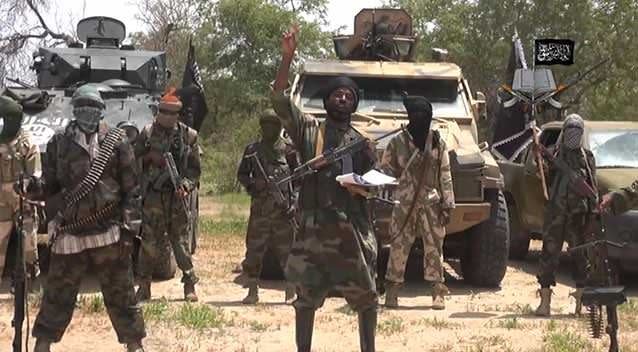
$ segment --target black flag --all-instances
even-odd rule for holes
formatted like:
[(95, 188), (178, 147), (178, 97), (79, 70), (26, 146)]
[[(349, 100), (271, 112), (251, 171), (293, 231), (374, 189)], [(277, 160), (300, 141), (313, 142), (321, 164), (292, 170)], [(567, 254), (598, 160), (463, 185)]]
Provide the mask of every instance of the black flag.
[(574, 50), (575, 44), (573, 40), (565, 39), (537, 39), (535, 42), (535, 65), (553, 65), (557, 64), (566, 65), (572, 65), (574, 62)]
[(208, 109), (205, 97), (204, 90), (198, 65), (195, 56), (195, 49), (192, 43), (192, 37), (189, 41), (189, 49), (182, 82), (182, 88), (177, 91), (184, 105), (185, 119), (185, 123), (191, 127), (199, 131), (208, 112)]

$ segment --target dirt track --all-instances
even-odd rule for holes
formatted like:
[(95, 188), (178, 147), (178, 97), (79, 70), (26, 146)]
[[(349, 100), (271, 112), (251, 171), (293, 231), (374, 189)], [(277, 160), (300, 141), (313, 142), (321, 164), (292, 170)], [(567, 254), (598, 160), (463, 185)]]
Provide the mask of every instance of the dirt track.
[[(431, 311), (428, 287), (420, 283), (410, 283), (402, 290), (399, 310), (380, 309), (377, 339), (377, 351), (607, 351), (606, 339), (595, 341), (587, 338), (586, 325), (569, 314), (573, 309), (573, 301), (568, 298), (571, 282), (565, 272), (561, 273), (553, 300), (554, 315), (552, 319), (538, 319), (529, 313), (537, 305), (535, 275), (538, 253), (537, 249), (523, 262), (511, 262), (500, 290), (477, 290), (469, 287), (448, 268), (448, 284), (452, 292), (445, 311)], [(154, 301), (145, 307), (149, 335), (145, 340), (146, 351), (294, 351), (294, 310), (283, 303), (283, 288), (280, 282), (266, 282), (261, 291), (261, 301), (257, 306), (247, 307), (238, 303), (246, 292), (233, 282), (232, 267), (243, 258), (243, 238), (236, 234), (203, 235), (196, 259), (196, 266), (203, 279), (199, 287), (200, 304), (186, 306), (181, 302), (182, 290), (178, 277), (166, 282), (154, 283), (153, 290)], [(95, 286), (89, 279), (83, 287), (83, 298), (61, 343), (54, 345), (53, 351), (89, 351), (94, 352), (121, 351), (106, 314), (94, 298)], [(341, 298), (330, 298), (316, 316), (313, 351), (358, 351), (358, 341), (356, 317)], [(638, 304), (634, 300), (621, 314), (621, 342), (626, 351), (638, 351)], [(10, 326), (12, 307), (5, 280), (0, 290), (0, 351), (9, 351), (13, 332)], [(628, 290), (633, 300), (638, 296), (638, 290), (634, 287)], [(32, 322), (38, 307), (31, 306)]]

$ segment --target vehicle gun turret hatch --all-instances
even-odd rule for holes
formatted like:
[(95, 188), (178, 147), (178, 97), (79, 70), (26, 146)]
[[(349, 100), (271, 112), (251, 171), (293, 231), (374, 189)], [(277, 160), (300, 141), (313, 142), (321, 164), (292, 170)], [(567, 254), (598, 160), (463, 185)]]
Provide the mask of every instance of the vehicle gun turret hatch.
[(98, 48), (118, 48), (126, 36), (126, 29), (124, 24), (118, 20), (113, 18), (97, 16), (99, 17), (88, 17), (78, 22), (77, 29), (77, 34), (80, 40), (86, 43), (87, 48), (91, 47)]

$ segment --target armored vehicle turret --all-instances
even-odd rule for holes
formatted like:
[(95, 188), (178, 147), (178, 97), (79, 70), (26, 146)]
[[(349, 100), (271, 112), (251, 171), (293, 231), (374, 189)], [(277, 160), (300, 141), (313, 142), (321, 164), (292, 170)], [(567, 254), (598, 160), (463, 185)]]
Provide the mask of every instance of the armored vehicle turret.
[[(360, 101), (353, 125), (373, 137), (380, 136), (407, 123), (407, 115), (402, 102), (404, 94), (425, 96), (432, 103), (434, 116), (433, 128), (438, 130), (449, 148), (456, 203), (447, 232), (445, 243), (445, 258), (460, 259), (462, 275), (468, 282), (482, 286), (498, 286), (505, 274), (508, 255), (509, 226), (507, 209), (502, 191), (503, 179), (496, 161), (487, 149), (487, 144), (478, 144), (477, 121), (485, 112), (484, 94), (473, 95), (460, 67), (454, 63), (446, 62), (447, 52), (441, 49), (433, 50), (433, 62), (415, 62), (417, 38), (413, 31), (412, 18), (402, 9), (364, 9), (355, 17), (354, 34), (333, 38), (338, 60), (307, 61), (293, 81), (291, 99), (302, 111), (319, 117), (325, 116), (320, 89), (331, 77), (344, 75), (354, 79), (360, 88)], [(391, 208), (381, 203), (374, 207), (375, 228), (380, 242), (388, 245)], [(380, 157), (391, 137), (383, 140), (376, 146)], [(392, 198), (392, 188), (387, 188), (386, 196)], [(420, 241), (416, 241), (418, 246), (413, 253), (420, 251)]]
[[(123, 44), (126, 34), (125, 25), (118, 20), (106, 17), (89, 17), (78, 22), (77, 29), (78, 38), (81, 42), (72, 43), (67, 48), (55, 48), (41, 47), (34, 53), (32, 68), (37, 76), (37, 86), (32, 86), (24, 83), (18, 79), (9, 79), (15, 86), (6, 87), (2, 93), (21, 102), (25, 113), (22, 128), (30, 133), (33, 142), (39, 146), (43, 161), (46, 160), (46, 145), (56, 132), (64, 130), (73, 117), (72, 112), (71, 99), (76, 89), (86, 84), (96, 85), (106, 105), (105, 120), (109, 125), (123, 127), (131, 139), (135, 138), (143, 126), (153, 121), (159, 100), (166, 86), (169, 76), (166, 63), (166, 54), (161, 51), (136, 50), (132, 45)], [(174, 259), (157, 264), (156, 278), (168, 278), (173, 276), (175, 271)], [(40, 212), (41, 232), (46, 232), (46, 220), (43, 212)], [(167, 245), (162, 247), (167, 252), (162, 257), (171, 259), (171, 252)]]

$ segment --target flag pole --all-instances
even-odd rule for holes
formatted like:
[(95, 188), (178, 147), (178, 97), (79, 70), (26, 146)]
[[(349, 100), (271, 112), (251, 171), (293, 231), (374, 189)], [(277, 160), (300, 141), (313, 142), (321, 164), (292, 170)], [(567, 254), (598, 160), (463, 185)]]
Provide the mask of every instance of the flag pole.
[(531, 125), (533, 137), (533, 142), (535, 147), (536, 161), (538, 165), (538, 171), (540, 175), (541, 184), (545, 200), (549, 200), (548, 192), (543, 163), (543, 158), (542, 158), (539, 146), (539, 139), (536, 127), (536, 121), (535, 116), (536, 110), (535, 101), (536, 97), (535, 78), (536, 54), (536, 39), (534, 36), (533, 43), (533, 60), (532, 64), (533, 84), (532, 88), (531, 105)]

